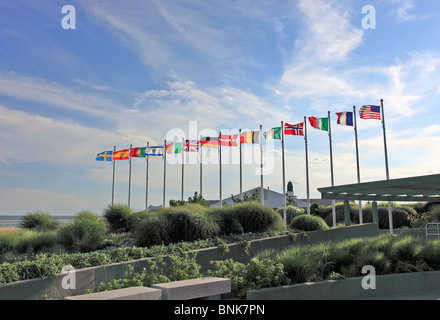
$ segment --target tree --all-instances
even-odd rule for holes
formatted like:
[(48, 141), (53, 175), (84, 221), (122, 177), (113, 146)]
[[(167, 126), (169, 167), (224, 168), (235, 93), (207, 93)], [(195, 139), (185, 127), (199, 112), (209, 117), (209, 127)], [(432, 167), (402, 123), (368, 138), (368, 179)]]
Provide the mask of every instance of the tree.
[(242, 198), (235, 198), (231, 193), (231, 198), (234, 203), (248, 202), (253, 201), (260, 202), (260, 196), (258, 188), (257, 190), (256, 188), (250, 197), (248, 194), (244, 194), (243, 196), (243, 200), (240, 199)]
[(201, 205), (205, 207), (209, 207), (209, 203), (208, 205), (202, 195), (195, 191), (193, 197), (189, 197), (188, 200), (189, 201), (175, 200), (170, 200), (169, 202), (170, 206), (180, 206), (185, 204), (186, 203), (195, 203)]

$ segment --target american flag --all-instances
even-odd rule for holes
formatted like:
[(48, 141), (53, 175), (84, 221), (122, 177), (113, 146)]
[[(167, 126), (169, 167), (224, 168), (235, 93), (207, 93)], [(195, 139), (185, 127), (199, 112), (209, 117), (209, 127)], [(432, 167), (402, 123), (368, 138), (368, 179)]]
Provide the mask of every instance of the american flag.
[(198, 152), (198, 141), (196, 140), (186, 140), (184, 147), (183, 146), (183, 151), (188, 152)]
[(303, 122), (295, 125), (291, 125), (287, 123), (285, 123), (285, 129), (284, 134), (287, 135), (291, 135), (304, 136), (303, 126), (304, 124)]
[(363, 119), (370, 119), (381, 120), (380, 110), (380, 106), (366, 105), (362, 107), (359, 112), (360, 114), (360, 118)]

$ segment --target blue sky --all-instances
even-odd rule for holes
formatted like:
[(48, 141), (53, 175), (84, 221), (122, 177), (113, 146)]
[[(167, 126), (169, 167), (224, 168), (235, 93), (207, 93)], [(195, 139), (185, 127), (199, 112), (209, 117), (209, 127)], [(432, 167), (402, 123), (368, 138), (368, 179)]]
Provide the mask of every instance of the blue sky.
[[(435, 0), (362, 0), (204, 1), (200, 0), (140, 1), (0, 1), (0, 148), (0, 215), (21, 214), (35, 210), (45, 210), (54, 215), (74, 214), (82, 210), (91, 210), (99, 215), (111, 200), (112, 164), (94, 161), (96, 154), (102, 151), (151, 144), (160, 144), (175, 131), (186, 135), (206, 129), (216, 132), (273, 128), (284, 121), (292, 124), (302, 122), (305, 116), (325, 117), (331, 110), (335, 184), (357, 183), (353, 128), (337, 126), (335, 112), (348, 111), (366, 104), (378, 104), (384, 99), (390, 171), (391, 178), (439, 173), (440, 133), (438, 101), (440, 97), (440, 3)], [(358, 119), (361, 181), (385, 179), (385, 168), (382, 129), (380, 121)], [(330, 185), (329, 143), (327, 134), (309, 127), (308, 141), (311, 197), (321, 196), (315, 189)], [(286, 136), (286, 179), (294, 183), (295, 192), (301, 199), (306, 196), (304, 138)], [(145, 201), (145, 160), (133, 159), (132, 207), (142, 211)], [(277, 191), (282, 191), (280, 145), (277, 141), (271, 150), (267, 149), (267, 158), (273, 157), (273, 170), (264, 177), (264, 186)], [(150, 173), (150, 204), (162, 204), (162, 161), (152, 158)], [(126, 203), (128, 195), (128, 162), (119, 160), (116, 169), (116, 203)], [(218, 199), (218, 165), (211, 164), (204, 167), (204, 195), (206, 199)], [(223, 198), (239, 191), (238, 167), (235, 163), (223, 167)], [(180, 165), (168, 165), (167, 200), (180, 198)], [(185, 199), (199, 188), (198, 165), (186, 165)], [(252, 162), (244, 167), (244, 190), (259, 186), (258, 166)], [(74, 5), (77, 29), (64, 30), (61, 23), (65, 15), (61, 11), (64, 5)], [(362, 7), (374, 6), (376, 13), (376, 29), (364, 29)], [(229, 159), (236, 162), (238, 150), (230, 150)], [(253, 151), (246, 145), (246, 153)]]

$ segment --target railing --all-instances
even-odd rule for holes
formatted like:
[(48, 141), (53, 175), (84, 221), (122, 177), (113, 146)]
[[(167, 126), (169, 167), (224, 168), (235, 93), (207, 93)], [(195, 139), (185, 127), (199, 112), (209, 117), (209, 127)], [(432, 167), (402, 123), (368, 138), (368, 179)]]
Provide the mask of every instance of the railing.
[[(8, 228), (6, 227), (15, 228), (21, 228), (21, 220), (0, 220), (0, 228)], [(59, 225), (64, 225), (70, 222), (72, 220), (70, 219), (58, 219), (60, 220), (56, 220)]]
[(427, 223), (425, 227), (426, 233), (426, 237), (428, 240), (430, 236), (434, 236), (438, 239), (440, 239), (440, 223)]

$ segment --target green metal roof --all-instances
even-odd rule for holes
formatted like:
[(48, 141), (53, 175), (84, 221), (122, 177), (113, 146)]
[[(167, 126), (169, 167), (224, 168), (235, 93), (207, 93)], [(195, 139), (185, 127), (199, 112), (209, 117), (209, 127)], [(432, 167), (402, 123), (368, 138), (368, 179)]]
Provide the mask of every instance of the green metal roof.
[(323, 199), (358, 200), (381, 201), (440, 201), (440, 174), (431, 175), (397, 179), (377, 181), (339, 186), (320, 188), (317, 189), (321, 194)]

